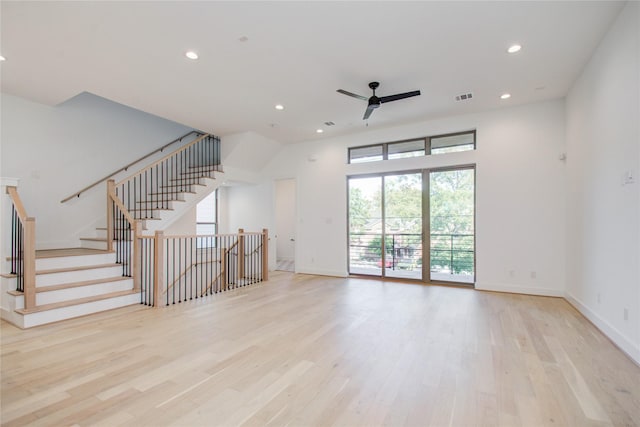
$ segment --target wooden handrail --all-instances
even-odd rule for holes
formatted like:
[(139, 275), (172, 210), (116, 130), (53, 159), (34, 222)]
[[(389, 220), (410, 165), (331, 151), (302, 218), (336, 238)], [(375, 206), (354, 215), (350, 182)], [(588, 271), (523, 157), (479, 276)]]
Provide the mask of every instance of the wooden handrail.
[(157, 165), (179, 153), (185, 150), (206, 138), (207, 137), (212, 135), (208, 134), (203, 134), (192, 142), (160, 159), (144, 168), (138, 171), (134, 174), (117, 183), (116, 186), (119, 186), (146, 171), (149, 170)]
[(108, 188), (108, 194), (109, 198), (113, 201), (120, 210), (125, 217), (133, 226), (136, 222), (136, 220), (127, 209), (120, 199), (116, 196), (113, 186), (110, 185)]
[(18, 216), (23, 223), (27, 220), (28, 216), (25, 209), (20, 197), (15, 186), (7, 186), (6, 189), (6, 193), (8, 194), (12, 201)]
[(67, 197), (60, 202), (64, 203), (74, 198), (80, 197), (80, 195), (90, 189), (114, 176), (119, 173), (127, 170), (132, 166), (146, 159), (156, 153), (164, 151), (168, 147), (176, 143), (181, 141), (188, 136), (194, 133), (198, 134), (202, 134), (202, 132), (196, 130), (192, 130), (186, 134), (143, 156), (121, 168), (89, 185)]

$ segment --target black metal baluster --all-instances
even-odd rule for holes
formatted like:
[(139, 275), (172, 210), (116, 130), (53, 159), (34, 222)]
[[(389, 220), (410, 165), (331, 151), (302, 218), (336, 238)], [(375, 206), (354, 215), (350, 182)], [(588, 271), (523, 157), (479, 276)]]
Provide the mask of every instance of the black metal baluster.
[(16, 251), (17, 245), (17, 227), (16, 218), (17, 214), (14, 206), (12, 203), (12, 214), (11, 237), (11, 274), (16, 274), (17, 270), (16, 255), (17, 249)]
[(189, 299), (192, 300), (193, 298), (193, 289), (194, 285), (193, 280), (194, 274), (193, 267), (194, 269), (193, 256), (193, 244), (192, 239), (194, 238), (192, 238), (185, 239), (185, 245), (187, 244), (187, 240), (188, 240), (189, 244), (189, 262), (187, 271), (189, 272)]

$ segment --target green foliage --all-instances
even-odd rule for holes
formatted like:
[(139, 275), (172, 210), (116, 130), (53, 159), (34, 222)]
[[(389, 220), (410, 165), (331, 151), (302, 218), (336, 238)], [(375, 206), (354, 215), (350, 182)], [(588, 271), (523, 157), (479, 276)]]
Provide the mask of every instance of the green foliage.
[(372, 205), (370, 200), (364, 197), (361, 189), (355, 186), (350, 186), (349, 193), (349, 224), (351, 232), (356, 232), (363, 231), (365, 226), (370, 218)]
[(422, 183), (421, 174), (405, 174), (385, 177), (385, 219), (387, 232), (421, 233), (422, 229)]
[[(376, 258), (380, 258), (382, 254), (381, 250), (382, 248), (382, 236), (376, 236), (369, 242), (368, 247), (367, 254), (371, 256), (376, 256)], [(393, 244), (391, 239), (386, 239), (385, 246), (385, 251), (387, 255), (393, 251)]]

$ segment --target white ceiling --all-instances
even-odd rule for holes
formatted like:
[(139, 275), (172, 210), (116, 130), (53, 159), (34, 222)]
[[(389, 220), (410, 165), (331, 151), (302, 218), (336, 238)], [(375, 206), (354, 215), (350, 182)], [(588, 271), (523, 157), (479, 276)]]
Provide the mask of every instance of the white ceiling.
[[(465, 113), (563, 97), (622, 7), (620, 2), (246, 2), (19, 2), (1, 1), (1, 53), (7, 60), (1, 63), (1, 91), (53, 106), (84, 91), (221, 136), (249, 130), (284, 143), (317, 139), (362, 130), (366, 102), (336, 93), (339, 88), (370, 97), (368, 81), (380, 81), (379, 96), (420, 89), (422, 96), (382, 105), (369, 119), (369, 127), (383, 127), (447, 115)], [(522, 52), (509, 56), (505, 49), (515, 41), (523, 45)], [(456, 103), (455, 96), (472, 90), (473, 101)], [(197, 51), (201, 58), (194, 62), (183, 57), (188, 49)], [(502, 102), (499, 95), (509, 91), (513, 98)], [(273, 109), (279, 102), (286, 107), (283, 112)], [(323, 126), (324, 121), (335, 121), (335, 127)], [(321, 136), (314, 131), (322, 126), (326, 130)]]

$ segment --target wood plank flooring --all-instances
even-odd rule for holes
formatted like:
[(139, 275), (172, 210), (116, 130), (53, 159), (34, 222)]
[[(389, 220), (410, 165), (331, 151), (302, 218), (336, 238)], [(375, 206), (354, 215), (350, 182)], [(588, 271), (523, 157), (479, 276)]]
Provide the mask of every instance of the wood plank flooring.
[(640, 426), (640, 370), (563, 299), (473, 291), (469, 289), (427, 286), (358, 279), (342, 279), (272, 272), (271, 281), (158, 310), (135, 306), (24, 331), (2, 322), (1, 421), (4, 426), (304, 426), (372, 426), (379, 425), (402, 426)]

